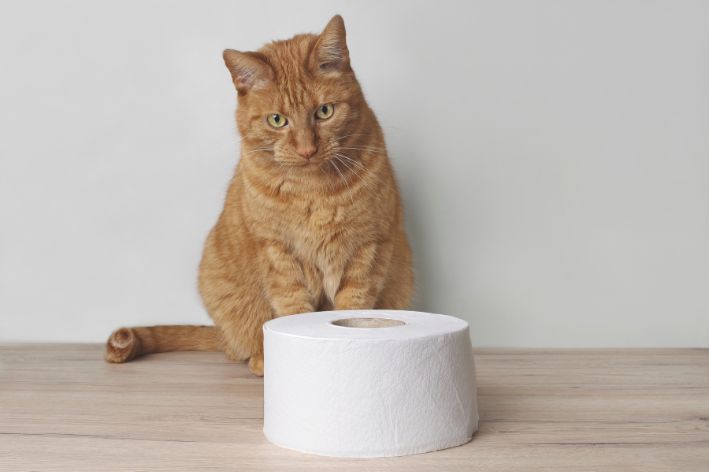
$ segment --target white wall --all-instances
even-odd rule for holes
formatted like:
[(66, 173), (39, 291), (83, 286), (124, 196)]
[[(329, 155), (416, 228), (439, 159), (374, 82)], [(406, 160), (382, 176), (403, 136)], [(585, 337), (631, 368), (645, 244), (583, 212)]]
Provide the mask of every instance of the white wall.
[(702, 1), (524, 1), (483, 2), (361, 1), (176, 2), (166, 1), (5, 2), (0, 24), (0, 340), (102, 341), (113, 328), (126, 324), (208, 322), (194, 286), (203, 238), (220, 211), (223, 195), (237, 158), (233, 118), (234, 92), (220, 55), (223, 48), (255, 49), (268, 40), (321, 29), (334, 12), (344, 14), (353, 63), (371, 103), (381, 118), (405, 197), (418, 271), (418, 308), (461, 316), (471, 321), (474, 344), (492, 346), (709, 346), (709, 3)]

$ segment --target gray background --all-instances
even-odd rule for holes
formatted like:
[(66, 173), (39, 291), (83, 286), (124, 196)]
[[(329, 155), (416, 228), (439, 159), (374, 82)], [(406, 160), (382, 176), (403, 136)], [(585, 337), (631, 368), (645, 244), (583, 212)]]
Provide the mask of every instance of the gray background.
[(460, 316), (470, 321), (475, 346), (709, 346), (709, 2), (697, 1), (503, 1), (499, 2), (329, 1), (272, 1), (264, 2), (72, 1), (4, 2), (0, 16), (0, 305), (0, 340), (101, 341), (116, 326), (127, 324), (208, 322), (196, 292), (195, 279), (203, 239), (217, 216), (238, 155), (233, 116), (235, 94), (220, 55), (223, 48), (254, 49), (269, 40), (322, 29), (333, 13), (342, 13), (347, 24), (352, 61), (369, 100), (381, 120), (404, 195), (418, 272), (418, 308)]

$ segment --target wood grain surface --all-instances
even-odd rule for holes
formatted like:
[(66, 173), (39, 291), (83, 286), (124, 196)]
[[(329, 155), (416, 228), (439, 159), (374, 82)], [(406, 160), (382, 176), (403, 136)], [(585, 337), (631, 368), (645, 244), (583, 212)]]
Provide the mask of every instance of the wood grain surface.
[(221, 353), (173, 353), (150, 356), (128, 364), (112, 365), (102, 361), (102, 346), (92, 345), (0, 345), (0, 471), (248, 471), (323, 470), (400, 471), (709, 471), (709, 350), (695, 349), (623, 350), (476, 350), (481, 425), (471, 444), (442, 451), (406, 457), (381, 459), (332, 459), (298, 453), (272, 446), (262, 435), (262, 379), (252, 376), (245, 365), (227, 361)]

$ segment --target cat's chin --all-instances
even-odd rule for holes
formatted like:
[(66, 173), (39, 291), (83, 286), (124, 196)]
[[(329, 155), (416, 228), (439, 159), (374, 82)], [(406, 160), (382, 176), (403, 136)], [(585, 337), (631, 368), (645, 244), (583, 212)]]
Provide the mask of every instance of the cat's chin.
[(301, 170), (308, 171), (312, 170), (317, 171), (319, 167), (323, 166), (328, 162), (324, 159), (314, 159), (306, 160), (302, 160), (294, 161), (273, 161), (276, 163), (276, 167), (283, 169), (297, 169)]
[[(290, 162), (280, 162), (276, 161), (274, 166), (271, 167), (271, 171), (277, 174), (285, 176), (289, 179), (294, 180), (311, 182), (316, 181), (326, 182), (334, 179), (347, 178), (341, 175), (350, 169), (337, 168), (327, 159), (320, 159), (312, 160), (292, 163)], [(333, 184), (327, 183), (331, 186)]]

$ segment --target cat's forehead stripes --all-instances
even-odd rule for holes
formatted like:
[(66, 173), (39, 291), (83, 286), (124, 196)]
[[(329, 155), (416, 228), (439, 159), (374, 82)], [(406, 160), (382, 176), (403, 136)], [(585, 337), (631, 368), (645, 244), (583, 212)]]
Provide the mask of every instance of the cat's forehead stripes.
[(291, 39), (283, 41), (277, 41), (266, 46), (261, 51), (267, 58), (274, 72), (278, 100), (283, 112), (290, 113), (296, 112), (305, 107), (317, 106), (318, 98), (314, 92), (315, 82), (310, 70), (311, 58), (317, 38), (315, 35), (299, 35)]

